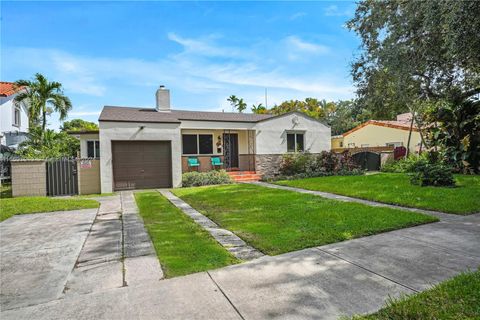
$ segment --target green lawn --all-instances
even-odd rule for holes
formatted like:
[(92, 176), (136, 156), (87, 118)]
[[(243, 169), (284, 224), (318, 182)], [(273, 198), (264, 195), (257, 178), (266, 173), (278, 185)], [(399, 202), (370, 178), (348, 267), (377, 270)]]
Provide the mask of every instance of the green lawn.
[(24, 214), (44, 212), (62, 211), (92, 208), (97, 208), (99, 205), (98, 201), (85, 199), (65, 198), (60, 199), (47, 197), (19, 197), (17, 198), (10, 198), (0, 199), (0, 221), (7, 219), (16, 214)]
[(376, 320), (395, 320), (414, 319), (431, 320), (442, 319), (446, 320), (469, 319), (480, 319), (480, 270), (475, 272), (462, 274), (442, 283), (427, 291), (411, 296), (395, 300), (389, 302), (386, 307), (373, 314), (365, 316), (353, 317), (357, 320), (363, 319)]
[(6, 184), (5, 183), (0, 186), (0, 199), (9, 198), (13, 197), (12, 196), (12, 192), (11, 185), (10, 183)]
[(457, 187), (452, 188), (444, 187), (423, 187), (410, 184), (409, 178), (406, 174), (380, 173), (380, 174), (361, 176), (337, 176), (323, 177), (286, 181), (278, 181), (277, 184), (284, 185), (306, 189), (322, 191), (376, 201), (386, 203), (439, 211), (458, 214), (468, 214), (480, 211), (480, 176), (476, 176), (456, 175)]
[(226, 229), (230, 230), (264, 253), (274, 255), (304, 248), (322, 245), (377, 233), (430, 222), (437, 221), (436, 218), (412, 212), (393, 209), (372, 207), (356, 203), (347, 203), (323, 198), (316, 196), (246, 184), (176, 189), (172, 191), (191, 205)]
[(156, 191), (135, 193), (136, 201), (148, 232), (151, 238), (155, 248), (166, 277), (168, 278), (212, 269), (240, 262), (225, 249), (208, 233)]

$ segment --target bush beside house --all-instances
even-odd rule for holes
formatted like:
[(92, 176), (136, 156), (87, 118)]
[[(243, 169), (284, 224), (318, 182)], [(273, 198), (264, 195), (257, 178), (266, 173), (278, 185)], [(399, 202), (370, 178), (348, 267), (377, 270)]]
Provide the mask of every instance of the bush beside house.
[(191, 172), (187, 172), (182, 175), (182, 183), (183, 187), (187, 187), (202, 186), (210, 185), (229, 184), (233, 182), (231, 178), (225, 170), (221, 170), (217, 171), (213, 170), (214, 171), (202, 172), (197, 172), (195, 171)]
[(433, 151), (419, 155), (412, 155), (407, 158), (396, 161), (392, 161), (385, 164), (382, 168), (382, 172), (401, 173), (405, 173), (410, 176), (412, 184), (423, 186), (455, 186), (455, 182), (451, 167), (447, 165), (439, 159), (439, 155)]

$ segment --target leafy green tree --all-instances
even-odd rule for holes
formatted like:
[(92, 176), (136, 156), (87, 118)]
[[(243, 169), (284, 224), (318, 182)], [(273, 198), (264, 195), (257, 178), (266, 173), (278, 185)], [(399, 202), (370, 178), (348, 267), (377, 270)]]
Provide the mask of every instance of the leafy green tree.
[(355, 100), (340, 100), (334, 103), (334, 107), (330, 111), (327, 117), (327, 122), (331, 127), (332, 135), (338, 135), (346, 132), (362, 123), (371, 119), (371, 112), (363, 107)]
[(324, 100), (320, 100), (313, 98), (307, 98), (303, 101), (297, 100), (293, 100), (285, 101), (278, 105), (273, 106), (268, 112), (269, 113), (277, 115), (295, 111), (302, 112), (314, 118), (323, 120), (334, 106), (334, 102), (328, 102)]
[(68, 132), (69, 131), (94, 131), (99, 129), (98, 125), (96, 123), (87, 121), (80, 119), (74, 119), (72, 120), (63, 122), (63, 124), (60, 129), (62, 131)]
[(467, 173), (480, 173), (480, 100), (469, 100), (460, 104), (456, 104), (441, 102), (432, 105), (427, 112), (427, 120), (433, 124), (428, 136), (434, 147), (438, 149), (444, 157), (444, 161), (453, 166), (460, 171)]
[(251, 109), (253, 113), (258, 114), (266, 114), (268, 110), (267, 109), (262, 103), (257, 104), (259, 105), (252, 105), (252, 107)]
[(39, 127), (33, 127), (29, 129), (29, 139), (20, 144), (19, 148), (16, 153), (22, 158), (33, 159), (60, 158), (58, 157), (75, 157), (80, 148), (79, 144), (79, 140), (71, 136), (65, 132), (55, 132), (54, 130), (48, 129), (44, 131)]
[(357, 85), (359, 97), (374, 111), (374, 116), (380, 115), (391, 116), (407, 109), (413, 105), (418, 105), (419, 100), (443, 100), (457, 105), (480, 93), (480, 37), (478, 36), (480, 28), (480, 6), (477, 1), (428, 0), (416, 1), (386, 0), (382, 1), (370, 0), (363, 0), (358, 3), (354, 18), (347, 22), (347, 26), (361, 37), (363, 50), (352, 66), (353, 79)]
[(29, 108), (29, 115), (32, 120), (31, 124), (41, 123), (41, 133), (46, 132), (47, 117), (52, 110), (60, 114), (60, 120), (64, 120), (67, 116), (69, 110), (71, 110), (72, 106), (70, 99), (63, 94), (62, 85), (58, 82), (49, 82), (46, 77), (39, 73), (36, 73), (33, 80), (19, 80), (15, 82), (16, 86), (26, 87), (25, 89), (16, 96), (14, 100), (15, 104), (25, 103)]
[(244, 98), (239, 98), (234, 95), (232, 95), (226, 100), (229, 101), (233, 109), (235, 109), (240, 113), (242, 113), (247, 107), (247, 105), (243, 99)]

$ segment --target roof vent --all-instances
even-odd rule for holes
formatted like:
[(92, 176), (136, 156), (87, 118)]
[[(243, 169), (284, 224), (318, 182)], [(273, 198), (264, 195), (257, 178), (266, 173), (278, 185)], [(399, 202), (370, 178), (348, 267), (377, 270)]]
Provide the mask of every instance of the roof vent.
[(166, 89), (164, 85), (160, 85), (159, 89), (157, 89), (156, 94), (156, 110), (160, 112), (169, 112), (170, 110), (170, 93), (168, 89)]

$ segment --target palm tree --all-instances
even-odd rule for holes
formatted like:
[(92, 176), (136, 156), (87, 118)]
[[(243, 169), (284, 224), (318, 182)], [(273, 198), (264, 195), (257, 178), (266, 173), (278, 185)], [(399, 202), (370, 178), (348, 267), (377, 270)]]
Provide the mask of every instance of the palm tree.
[(29, 111), (30, 123), (36, 125), (41, 121), (42, 136), (46, 129), (48, 111), (52, 109), (60, 114), (60, 120), (64, 120), (72, 107), (70, 99), (63, 94), (62, 85), (58, 82), (49, 82), (46, 77), (39, 73), (36, 73), (33, 81), (29, 80), (19, 80), (15, 82), (15, 85), (19, 87), (24, 87), (24, 90), (22, 91), (15, 97), (14, 102), (17, 106), (21, 103), (28, 105)]

